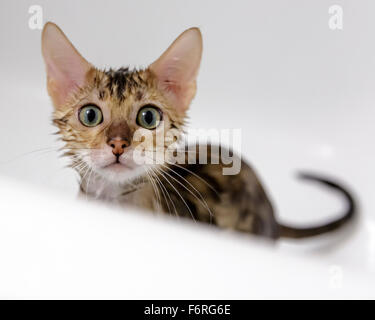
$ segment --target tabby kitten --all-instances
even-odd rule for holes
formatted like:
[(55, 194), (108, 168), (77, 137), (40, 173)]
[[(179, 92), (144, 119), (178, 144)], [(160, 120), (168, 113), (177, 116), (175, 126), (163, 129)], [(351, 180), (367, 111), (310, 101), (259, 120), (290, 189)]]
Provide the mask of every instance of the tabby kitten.
[[(188, 155), (183, 152), (183, 157), (195, 157), (197, 164), (187, 163), (180, 164), (172, 163), (173, 152), (157, 163), (138, 163), (134, 154), (141, 149), (140, 155), (149, 158), (166, 151), (182, 136), (187, 110), (196, 92), (196, 81), (202, 53), (202, 38), (199, 29), (192, 28), (183, 32), (159, 58), (144, 70), (121, 68), (117, 70), (99, 70), (84, 59), (55, 24), (50, 22), (45, 25), (42, 35), (42, 52), (46, 66), (48, 91), (54, 106), (53, 122), (59, 129), (59, 133), (65, 143), (66, 155), (72, 159), (71, 165), (80, 175), (80, 189), (83, 194), (115, 203), (134, 205), (145, 209), (213, 224), (223, 228), (228, 228), (276, 239), (283, 236), (297, 238), (312, 236), (335, 229), (351, 218), (354, 212), (354, 202), (349, 193), (339, 186), (329, 181), (305, 174), (304, 178), (317, 181), (341, 191), (348, 201), (349, 208), (342, 218), (322, 226), (302, 229), (283, 226), (276, 221), (271, 203), (254, 172), (247, 163), (242, 162), (239, 175), (223, 175), (222, 168), (228, 166), (221, 156), (221, 149), (209, 145), (207, 151), (208, 159), (207, 164), (199, 164), (199, 148)], [(163, 137), (163, 144), (157, 148), (156, 141), (158, 136)]]

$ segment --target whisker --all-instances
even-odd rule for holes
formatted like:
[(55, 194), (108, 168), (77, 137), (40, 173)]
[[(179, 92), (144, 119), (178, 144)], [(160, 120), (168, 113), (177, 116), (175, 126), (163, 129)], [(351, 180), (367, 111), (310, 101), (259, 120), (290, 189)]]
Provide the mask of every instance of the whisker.
[(158, 211), (161, 212), (161, 200), (159, 191), (156, 185), (154, 180), (152, 178), (147, 168), (144, 169), (146, 169), (146, 173), (152, 186), (156, 199), (157, 197), (156, 201), (158, 206)]
[(198, 198), (196, 194), (195, 194), (182, 183), (175, 178), (164, 170), (163, 172), (169, 176), (182, 186), (189, 192), (198, 200), (202, 203), (205, 208), (206, 208), (210, 215), (210, 221), (212, 220), (213, 214), (209, 207), (207, 203), (200, 192), (186, 179), (177, 173), (177, 172), (170, 168), (165, 165), (161, 165), (163, 166), (169, 170), (170, 170), (173, 172), (182, 179), (198, 194), (201, 199)]
[(176, 211), (176, 209), (173, 202), (172, 201), (170, 196), (165, 187), (162, 183), (157, 175), (153, 170), (151, 166), (150, 170), (151, 168), (150, 172), (154, 178), (156, 183), (159, 185), (163, 194), (165, 202), (166, 202), (168, 209), (168, 213), (170, 214), (172, 213), (171, 210), (168, 200), (169, 197), (169, 200), (172, 204), (173, 205), (176, 216), (178, 217), (178, 215)]
[(85, 170), (90, 166), (84, 162), (81, 162), (76, 165), (72, 167), (72, 168), (76, 170), (80, 173), (82, 174), (84, 169)]
[[(174, 209), (174, 212), (177, 218), (179, 218), (179, 216), (177, 210), (173, 201), (172, 200), (170, 195), (168, 191), (160, 179), (155, 172), (153, 172), (155, 176), (155, 177), (159, 183), (160, 185), (164, 190), (169, 199), (169, 200), (172, 205)], [(170, 211), (169, 205), (168, 208)]]
[(187, 208), (194, 222), (196, 222), (196, 221), (192, 212), (190, 208), (180, 193), (175, 187), (163, 173), (164, 172), (159, 171), (159, 169), (155, 167), (154, 169), (156, 169), (161, 175), (171, 186), (175, 191), (179, 197), (180, 197), (184, 204)]
[(88, 180), (86, 186), (86, 191), (87, 189), (86, 196), (86, 200), (87, 200), (89, 192), (89, 188), (91, 176), (92, 176), (93, 170), (92, 168), (88, 169), (90, 170), (90, 175), (89, 173)]
[[(178, 164), (167, 161), (164, 163), (167, 163), (169, 165), (173, 165), (193, 175), (200, 180), (210, 188), (218, 197), (220, 196), (217, 190), (210, 184), (204, 179), (194, 172), (186, 168), (185, 167)], [(151, 160), (155, 160), (154, 159), (145, 155), (145, 157)], [(156, 151), (153, 151), (154, 154), (156, 154)], [(189, 151), (185, 151), (183, 152), (187, 152)]]
[(184, 167), (174, 163), (172, 163), (166, 162), (170, 165), (173, 165), (184, 170), (189, 173), (193, 175), (197, 178), (201, 180), (204, 183), (213, 191), (214, 191), (217, 196), (220, 196), (218, 192), (214, 187), (201, 177), (197, 174), (190, 170)]
[(2, 164), (6, 164), (20, 159), (26, 156), (42, 153), (42, 154), (52, 152), (57, 151), (59, 150), (55, 147), (45, 147), (47, 148), (42, 148), (34, 150), (17, 155), (14, 157), (10, 159), (3, 161), (0, 162)]

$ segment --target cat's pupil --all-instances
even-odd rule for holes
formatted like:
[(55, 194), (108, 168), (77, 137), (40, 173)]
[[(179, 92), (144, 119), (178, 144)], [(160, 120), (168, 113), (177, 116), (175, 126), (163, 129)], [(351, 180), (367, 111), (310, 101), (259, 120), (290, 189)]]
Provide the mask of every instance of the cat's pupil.
[(151, 124), (153, 121), (153, 113), (150, 111), (146, 111), (146, 113), (144, 115), (144, 119), (147, 124)]
[(92, 122), (94, 121), (96, 117), (96, 113), (95, 110), (91, 109), (88, 109), (86, 112), (86, 117), (87, 121), (91, 123)]
[(158, 126), (161, 119), (161, 116), (157, 108), (151, 105), (148, 105), (144, 107), (138, 112), (136, 123), (142, 127), (150, 130), (154, 129)]

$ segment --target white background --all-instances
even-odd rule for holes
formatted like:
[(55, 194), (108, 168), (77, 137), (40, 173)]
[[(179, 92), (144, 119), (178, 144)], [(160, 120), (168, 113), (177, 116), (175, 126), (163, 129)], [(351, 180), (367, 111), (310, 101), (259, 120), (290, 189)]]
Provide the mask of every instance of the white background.
[[(2, 230), (0, 247), (6, 261), (0, 269), (0, 292), (3, 297), (48, 297), (46, 286), (51, 278), (61, 280), (55, 288), (64, 297), (74, 296), (72, 291), (79, 292), (76, 297), (96, 296), (113, 297), (175, 297), (195, 297), (196, 291), (189, 287), (189, 279), (205, 278), (216, 265), (212, 262), (220, 256), (222, 245), (228, 253), (241, 242), (239, 254), (223, 260), (230, 275), (215, 273), (211, 280), (227, 279), (236, 271), (238, 283), (244, 281), (248, 286), (232, 283), (222, 292), (213, 283), (207, 283), (200, 297), (262, 297), (319, 296), (320, 284), (329, 288), (329, 274), (331, 266), (339, 266), (344, 273), (370, 280), (375, 269), (375, 236), (373, 186), (375, 154), (373, 150), (375, 85), (374, 2), (370, 1), (197, 1), (17, 1), (3, 0), (0, 4), (0, 176), (3, 193), (0, 197)], [(156, 241), (168, 229), (173, 240), (159, 240), (152, 251), (161, 252), (159, 267), (164, 277), (168, 274), (166, 266), (176, 260), (164, 255), (169, 241), (181, 244), (184, 248), (172, 247), (171, 256), (183, 249), (190, 253), (189, 264), (206, 266), (204, 277), (196, 267), (190, 274), (179, 264), (184, 285), (174, 287), (175, 280), (166, 277), (155, 284), (167, 283), (165, 291), (143, 291), (137, 294), (119, 289), (120, 284), (104, 285), (104, 273), (120, 279), (121, 270), (101, 263), (92, 271), (99, 284), (96, 291), (85, 283), (66, 282), (68, 278), (77, 280), (78, 274), (73, 267), (61, 273), (73, 260), (76, 254), (74, 244), (69, 254), (61, 255), (73, 243), (82, 244), (82, 238), (95, 239), (95, 231), (82, 228), (80, 233), (72, 230), (72, 224), (61, 218), (61, 203), (68, 203), (77, 193), (77, 178), (72, 170), (64, 168), (65, 161), (58, 158), (58, 143), (50, 122), (52, 107), (46, 92), (44, 68), (40, 51), (41, 30), (30, 30), (28, 23), (30, 5), (42, 5), (44, 21), (53, 21), (60, 26), (84, 57), (99, 67), (146, 66), (157, 58), (182, 31), (193, 26), (200, 27), (204, 38), (204, 53), (198, 83), (198, 93), (191, 107), (190, 126), (196, 128), (242, 128), (242, 156), (255, 167), (272, 198), (281, 221), (298, 224), (319, 223), (340, 213), (345, 208), (339, 198), (323, 189), (301, 183), (295, 179), (295, 173), (303, 169), (336, 177), (355, 192), (360, 205), (360, 218), (355, 230), (317, 240), (299, 242), (283, 241), (273, 249), (263, 248), (257, 239), (243, 242), (230, 235), (194, 228), (155, 221), (146, 216), (137, 221), (138, 213), (114, 218), (103, 210), (87, 215), (82, 213), (95, 209), (80, 204), (81, 210), (69, 218), (79, 225), (114, 228), (96, 254), (116, 263), (115, 252), (127, 251), (131, 241), (132, 249), (121, 261), (124, 272), (135, 272), (128, 285), (137, 289), (136, 281), (143, 278), (137, 264), (127, 270), (127, 259), (135, 259), (140, 248)], [(296, 291), (287, 294), (264, 267), (274, 253), (283, 267), (272, 272), (297, 286), (293, 279), (310, 279), (309, 269), (324, 271), (314, 275), (320, 282), (309, 281)], [(343, 30), (330, 31), (328, 8), (334, 4), (342, 5), (344, 12)], [(372, 296), (358, 279), (337, 291), (328, 291), (327, 296), (341, 294), (357, 297), (359, 293), (352, 288), (363, 288), (363, 295)], [(24, 234), (23, 247), (12, 242), (19, 237), (19, 222), (26, 218), (37, 222)], [(48, 255), (35, 234), (42, 234), (45, 240), (57, 245)], [(87, 258), (80, 260), (80, 269), (89, 266), (94, 255), (90, 248)], [(213, 236), (209, 246), (202, 246), (191, 239), (206, 239), (208, 233)], [(255, 279), (247, 273), (250, 268), (260, 279), (251, 290), (248, 285)], [(35, 250), (27, 264), (21, 258), (31, 250)], [(26, 187), (39, 189), (35, 196), (29, 196)], [(126, 233), (127, 226), (140, 229), (139, 233)], [(27, 281), (15, 286), (14, 282), (21, 277)], [(52, 223), (57, 228), (57, 232), (47, 232)], [(47, 217), (42, 208), (54, 208)], [(51, 258), (57, 256), (58, 262), (51, 265)], [(231, 265), (230, 258), (236, 260), (237, 266)], [(247, 252), (257, 258), (250, 261)], [(47, 269), (49, 278), (42, 276)], [(100, 289), (105, 286), (108, 296)], [(299, 270), (291, 270), (297, 263)], [(113, 255), (106, 253), (109, 246)], [(124, 226), (124, 232), (115, 226)], [(11, 196), (18, 200), (10, 203)]]

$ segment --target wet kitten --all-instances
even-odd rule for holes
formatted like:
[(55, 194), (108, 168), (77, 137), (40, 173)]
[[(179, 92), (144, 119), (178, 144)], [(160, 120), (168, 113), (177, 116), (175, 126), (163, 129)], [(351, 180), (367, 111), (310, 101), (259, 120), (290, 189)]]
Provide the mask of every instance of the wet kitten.
[[(273, 208), (254, 171), (244, 162), (240, 162), (242, 168), (238, 174), (224, 175), (222, 170), (230, 165), (222, 156), (224, 150), (215, 146), (207, 146), (207, 164), (199, 164), (201, 152), (198, 148), (189, 153), (182, 151), (182, 159), (196, 160), (197, 164), (187, 163), (173, 163), (176, 150), (172, 147), (180, 138), (183, 132), (186, 112), (196, 92), (196, 81), (202, 53), (202, 40), (200, 30), (194, 27), (182, 33), (164, 53), (161, 57), (144, 70), (131, 70), (127, 68), (106, 71), (97, 69), (83, 58), (55, 24), (47, 23), (42, 34), (42, 51), (47, 71), (47, 87), (55, 108), (53, 119), (65, 144), (66, 153), (72, 160), (72, 167), (77, 170), (81, 178), (80, 187), (82, 193), (111, 202), (134, 205), (157, 212), (186, 217), (219, 226), (273, 238), (286, 237), (300, 238), (312, 236), (336, 229), (351, 218), (354, 213), (354, 202), (349, 193), (339, 186), (329, 181), (305, 174), (303, 178), (314, 180), (341, 191), (346, 198), (349, 206), (345, 215), (341, 218), (322, 226), (302, 229), (283, 226), (276, 221)], [(167, 156), (163, 161), (156, 163), (139, 163), (136, 159), (136, 152), (143, 158), (157, 157), (159, 152)], [(156, 143), (158, 137), (164, 138), (161, 146)]]

